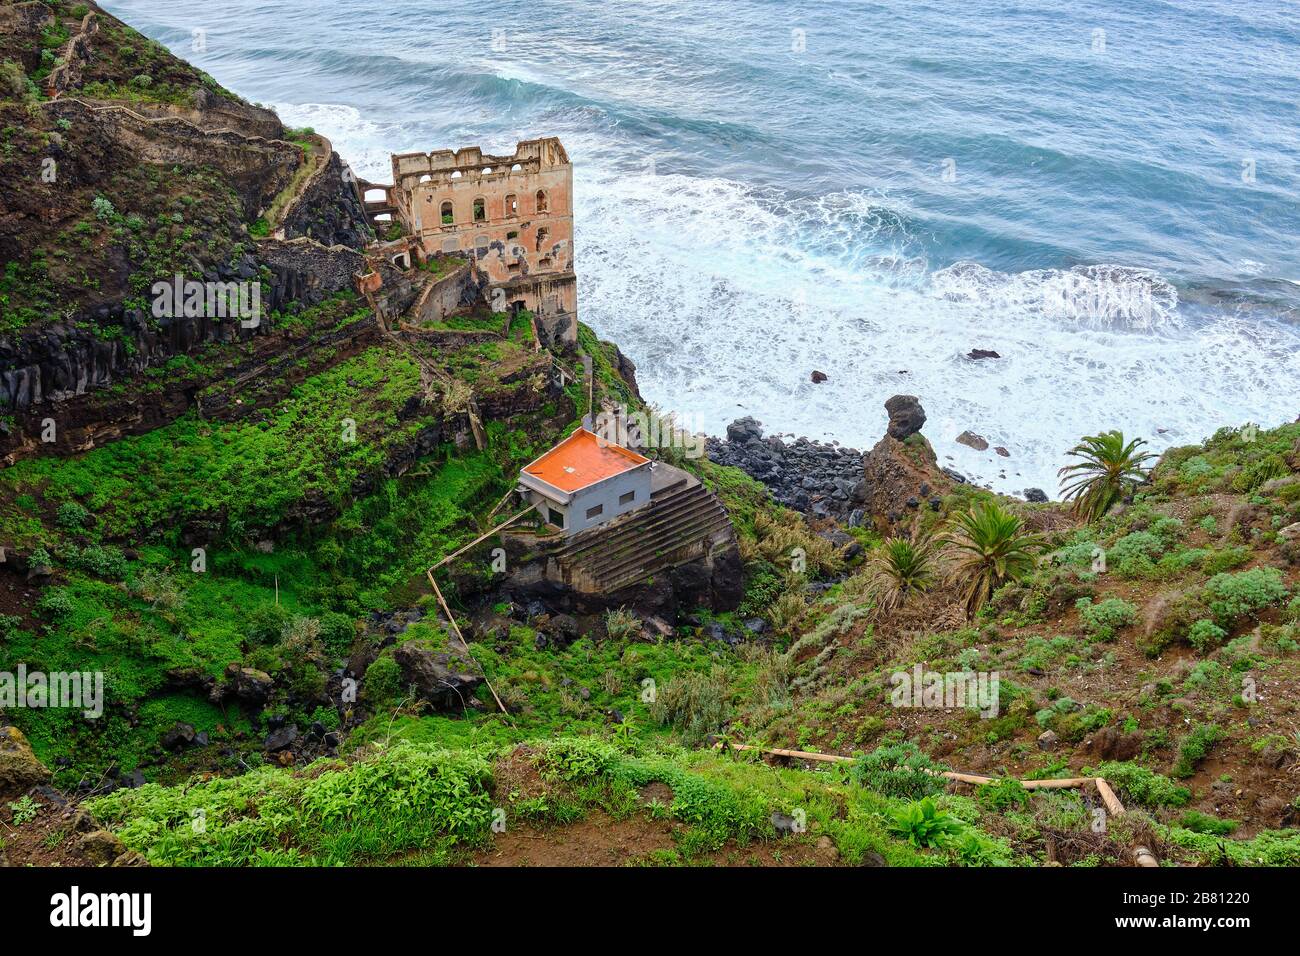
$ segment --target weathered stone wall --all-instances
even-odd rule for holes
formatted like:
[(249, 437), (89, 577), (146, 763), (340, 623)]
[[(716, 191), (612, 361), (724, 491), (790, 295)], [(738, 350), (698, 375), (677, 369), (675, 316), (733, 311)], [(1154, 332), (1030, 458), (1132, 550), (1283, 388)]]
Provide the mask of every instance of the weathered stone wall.
[(314, 175), (280, 222), (285, 238), (309, 237), (325, 245), (340, 245), (361, 250), (369, 239), (369, 229), (360, 198), (352, 183), (351, 172), (331, 149), (327, 162)]
[(440, 322), (458, 308), (475, 304), (478, 284), (470, 282), (473, 267), (467, 262), (426, 286), (413, 307), (413, 318), (417, 324)]
[(463, 252), (472, 255), (493, 286), (505, 289), (508, 303), (518, 303), (537, 315), (548, 343), (569, 344), (577, 340), (577, 285), (574, 270), (572, 199), (572, 167), (558, 139), (551, 138), (520, 142), (511, 156), (485, 155), (477, 147), (395, 155), (392, 159), (394, 184), (387, 194), (406, 230), (421, 241), (427, 254)]

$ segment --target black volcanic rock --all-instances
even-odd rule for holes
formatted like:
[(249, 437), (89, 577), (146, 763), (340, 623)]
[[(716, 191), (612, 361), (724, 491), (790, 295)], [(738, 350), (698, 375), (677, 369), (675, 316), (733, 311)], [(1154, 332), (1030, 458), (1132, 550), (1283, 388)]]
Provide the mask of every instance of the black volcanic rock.
[(761, 423), (747, 416), (731, 423), (727, 429), (727, 440), (708, 438), (706, 448), (709, 458), (717, 463), (737, 467), (768, 486), (777, 502), (805, 513), (849, 519), (862, 497), (862, 454), (855, 449), (813, 441), (803, 437), (788, 441), (778, 436), (763, 437)]
[(926, 415), (917, 397), (908, 395), (895, 395), (884, 403), (889, 416), (888, 433), (890, 437), (901, 441), (920, 431), (926, 420)]

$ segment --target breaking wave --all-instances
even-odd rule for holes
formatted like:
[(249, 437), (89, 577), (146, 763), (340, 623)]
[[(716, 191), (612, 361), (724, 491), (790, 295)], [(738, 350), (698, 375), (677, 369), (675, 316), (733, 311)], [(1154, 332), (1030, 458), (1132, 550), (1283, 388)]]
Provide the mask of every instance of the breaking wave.
[(933, 273), (930, 284), (936, 296), (950, 301), (974, 303), (1001, 310), (1037, 314), (1095, 328), (1164, 332), (1181, 327), (1178, 292), (1169, 281), (1149, 270), (1106, 264), (1075, 267), (1069, 270), (1035, 270), (1012, 274), (996, 272), (976, 263), (961, 262)]

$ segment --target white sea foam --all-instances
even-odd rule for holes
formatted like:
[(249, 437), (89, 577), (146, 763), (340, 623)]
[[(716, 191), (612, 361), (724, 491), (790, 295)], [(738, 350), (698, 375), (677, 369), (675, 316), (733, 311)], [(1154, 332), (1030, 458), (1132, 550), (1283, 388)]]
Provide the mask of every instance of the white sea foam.
[[(1294, 382), (1300, 378), (1300, 336), (1284, 327), (1221, 313), (1187, 319), (1172, 283), (1149, 271), (1109, 265), (1003, 274), (969, 263), (926, 274), (925, 260), (896, 251), (906, 240), (866, 196), (841, 196), (774, 207), (766, 195), (731, 182), (672, 176), (602, 175), (589, 169), (577, 182), (582, 317), (636, 359), (643, 392), (662, 404), (699, 418), (716, 434), (738, 415), (753, 414), (773, 429), (865, 447), (879, 439), (885, 427), (884, 399), (898, 392), (919, 394), (931, 418), (925, 429), (944, 461), (1007, 492), (1037, 486), (1054, 495), (1065, 451), (1082, 435), (1113, 427), (1148, 438), (1156, 448), (1198, 440), (1225, 423), (1289, 421), (1297, 412)], [(967, 428), (1010, 451), (1010, 458), (970, 449), (954, 441)], [(972, 348), (993, 348), (1004, 358), (974, 362), (963, 357)], [(829, 374), (828, 382), (814, 386), (808, 377), (814, 368)]]
[[(1065, 450), (1086, 434), (1113, 427), (1150, 439), (1155, 448), (1199, 440), (1226, 423), (1290, 421), (1299, 411), (1294, 383), (1300, 380), (1300, 332), (1282, 324), (1186, 306), (1166, 278), (1144, 270), (1108, 265), (1006, 274), (968, 262), (932, 271), (881, 198), (848, 192), (799, 201), (723, 179), (654, 174), (644, 157), (628, 156), (588, 126), (559, 130), (576, 162), (576, 247), (582, 319), (634, 359), (645, 397), (720, 434), (733, 418), (751, 413), (775, 430), (868, 448), (884, 433), (884, 399), (898, 392), (920, 395), (930, 417), (925, 429), (944, 463), (1008, 492), (1037, 485), (1054, 495)], [(362, 177), (387, 180), (389, 151), (462, 145), (483, 139), (467, 128), (457, 141), (424, 142), (419, 122), (384, 126), (348, 106), (276, 104), (287, 123), (313, 126), (329, 137)], [(954, 439), (967, 428), (1010, 450), (1009, 459), (959, 446)], [(973, 362), (963, 356), (972, 348), (995, 349), (1004, 358)], [(828, 382), (814, 386), (808, 378), (813, 368), (828, 373)]]

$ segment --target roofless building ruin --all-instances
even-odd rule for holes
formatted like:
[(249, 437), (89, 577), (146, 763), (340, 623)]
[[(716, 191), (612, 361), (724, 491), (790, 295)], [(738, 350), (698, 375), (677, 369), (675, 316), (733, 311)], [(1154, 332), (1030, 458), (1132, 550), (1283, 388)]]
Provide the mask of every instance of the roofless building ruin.
[(534, 313), (540, 334), (547, 342), (574, 343), (577, 335), (577, 294), (573, 244), (572, 165), (558, 137), (520, 141), (512, 155), (490, 155), (475, 147), (397, 154), (391, 156), (393, 185), (361, 183), (367, 196), (382, 189), (383, 199), (367, 199), (365, 205), (372, 224), (381, 235), (395, 217), (423, 255), (452, 254), (472, 257), (490, 281), (489, 296), (494, 309), (521, 308)]

